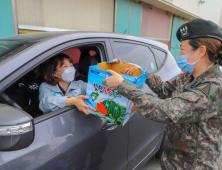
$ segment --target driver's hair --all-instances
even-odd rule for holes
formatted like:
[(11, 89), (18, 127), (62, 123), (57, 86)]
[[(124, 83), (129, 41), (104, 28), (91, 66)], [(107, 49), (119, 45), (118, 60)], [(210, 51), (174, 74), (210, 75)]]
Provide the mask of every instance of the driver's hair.
[(61, 67), (63, 65), (64, 61), (64, 59), (68, 59), (70, 62), (71, 63), (72, 63), (72, 59), (67, 55), (63, 53), (60, 53), (48, 60), (44, 63), (43, 70), (42, 74), (44, 79), (46, 83), (53, 85), (59, 84), (58, 83), (60, 79), (60, 78), (54, 76), (54, 72), (57, 71), (57, 66)]

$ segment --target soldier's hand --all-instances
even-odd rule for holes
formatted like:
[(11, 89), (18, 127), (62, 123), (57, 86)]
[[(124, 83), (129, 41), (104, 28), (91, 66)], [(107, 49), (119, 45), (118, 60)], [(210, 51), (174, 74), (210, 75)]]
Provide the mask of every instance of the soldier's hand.
[(107, 85), (111, 90), (117, 89), (120, 84), (121, 84), (124, 79), (119, 74), (112, 70), (107, 70), (107, 72), (111, 74), (111, 76), (103, 80), (103, 84)]

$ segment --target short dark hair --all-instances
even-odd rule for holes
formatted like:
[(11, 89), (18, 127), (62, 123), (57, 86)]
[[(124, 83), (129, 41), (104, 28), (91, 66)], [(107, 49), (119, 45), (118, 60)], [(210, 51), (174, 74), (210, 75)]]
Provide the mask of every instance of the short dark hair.
[(72, 63), (72, 59), (67, 55), (63, 53), (59, 53), (61, 54), (58, 54), (45, 62), (43, 66), (43, 77), (46, 83), (53, 85), (56, 85), (58, 83), (59, 79), (60, 78), (54, 77), (54, 72), (57, 71), (57, 67), (58, 65), (62, 66), (64, 62), (64, 59), (68, 59), (70, 62), (71, 63)]

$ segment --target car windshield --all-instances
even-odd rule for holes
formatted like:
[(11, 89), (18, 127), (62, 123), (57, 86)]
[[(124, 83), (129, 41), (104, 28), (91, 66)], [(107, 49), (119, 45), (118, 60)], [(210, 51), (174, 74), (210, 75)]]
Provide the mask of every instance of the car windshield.
[(32, 43), (21, 41), (4, 40), (0, 40), (0, 62), (2, 62), (6, 60), (14, 55), (19, 52), (25, 49), (31, 45), (34, 43)]

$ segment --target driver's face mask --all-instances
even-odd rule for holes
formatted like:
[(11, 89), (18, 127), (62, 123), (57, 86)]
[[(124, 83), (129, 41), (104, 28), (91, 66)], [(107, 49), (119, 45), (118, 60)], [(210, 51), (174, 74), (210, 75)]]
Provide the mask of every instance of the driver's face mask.
[(178, 66), (181, 70), (182, 71), (186, 73), (188, 73), (192, 74), (194, 67), (194, 65), (201, 59), (199, 58), (196, 62), (192, 63), (187, 63), (187, 59), (189, 55), (193, 53), (194, 52), (193, 50), (190, 54), (186, 55), (182, 55), (177, 57), (177, 64)]
[(72, 82), (74, 79), (75, 73), (76, 71), (74, 67), (73, 66), (68, 68), (62, 73), (61, 73), (57, 71), (55, 71), (63, 75), (61, 76), (63, 77), (58, 77), (60, 78), (64, 81), (68, 83)]

